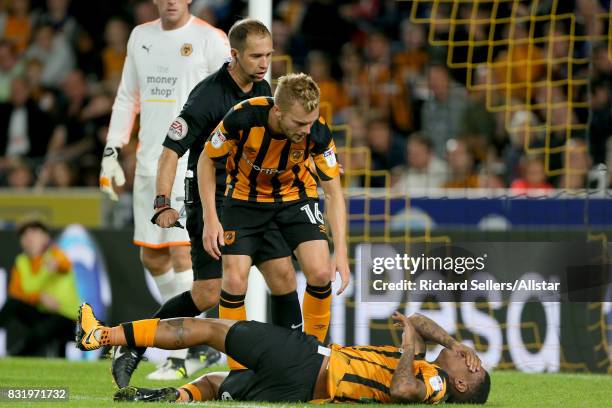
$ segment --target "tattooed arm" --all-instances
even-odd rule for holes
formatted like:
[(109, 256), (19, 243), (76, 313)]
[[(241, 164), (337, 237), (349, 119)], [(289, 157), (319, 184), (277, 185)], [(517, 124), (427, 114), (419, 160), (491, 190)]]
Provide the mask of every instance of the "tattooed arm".
[(466, 357), (466, 363), (471, 371), (478, 371), (481, 366), (481, 361), (472, 348), (460, 343), (451, 336), (441, 327), (432, 320), (421, 314), (416, 313), (407, 318), (412, 324), (417, 333), (425, 340), (431, 341), (450, 349), (455, 352), (462, 354)]
[(430, 341), (448, 348), (452, 348), (457, 341), (445, 331), (445, 330), (432, 320), (418, 313), (413, 313), (408, 319), (412, 324), (417, 333), (426, 341)]
[(415, 350), (415, 338), (418, 334), (408, 318), (396, 311), (392, 317), (403, 325), (403, 329), (402, 344), (403, 352), (394, 373), (391, 381), (390, 394), (394, 401), (399, 402), (410, 402), (423, 401), (426, 395), (426, 387), (422, 381), (417, 380), (413, 372), (413, 362)]

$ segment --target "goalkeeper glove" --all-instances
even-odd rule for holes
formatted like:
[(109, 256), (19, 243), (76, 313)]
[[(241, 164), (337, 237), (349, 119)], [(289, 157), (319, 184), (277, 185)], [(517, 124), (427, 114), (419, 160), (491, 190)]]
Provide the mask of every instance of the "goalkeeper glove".
[(119, 148), (113, 147), (106, 147), (104, 151), (103, 158), (101, 164), (101, 170), (99, 182), (101, 191), (109, 195), (112, 201), (117, 201), (118, 197), (113, 188), (113, 179), (117, 186), (123, 186), (125, 183), (125, 175), (118, 161)]

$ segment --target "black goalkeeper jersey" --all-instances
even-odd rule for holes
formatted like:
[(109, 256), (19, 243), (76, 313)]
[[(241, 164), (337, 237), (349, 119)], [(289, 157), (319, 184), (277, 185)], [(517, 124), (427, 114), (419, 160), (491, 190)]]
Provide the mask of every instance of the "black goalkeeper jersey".
[[(229, 110), (241, 101), (258, 96), (271, 96), (271, 87), (265, 80), (253, 83), (252, 91), (244, 93), (228, 72), (229, 62), (224, 64), (221, 68), (197, 84), (191, 92), (180, 114), (172, 124), (163, 143), (164, 146), (176, 152), (181, 158), (189, 149), (188, 170), (193, 170), (194, 178), (194, 190), (192, 194), (194, 200), (199, 203), (199, 196), (197, 184), (197, 162), (207, 139)], [(218, 198), (223, 196), (226, 186), (226, 166), (225, 159), (215, 163), (216, 171), (216, 194)]]

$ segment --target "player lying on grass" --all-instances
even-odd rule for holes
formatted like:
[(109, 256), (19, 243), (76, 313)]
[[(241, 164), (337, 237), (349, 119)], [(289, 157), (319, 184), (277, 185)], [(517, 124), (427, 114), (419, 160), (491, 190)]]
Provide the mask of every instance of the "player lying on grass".
[[(107, 345), (123, 345), (156, 347), (166, 349), (179, 349), (201, 344), (205, 344), (229, 355), (248, 369), (223, 373), (210, 373), (180, 388), (147, 389), (132, 387), (121, 388), (115, 395), (115, 401), (177, 401), (234, 400), (280, 402), (303, 402), (315, 400), (326, 402), (414, 402), (437, 403), (444, 401), (486, 403), (490, 387), (490, 378), (473, 349), (458, 342), (432, 320), (418, 314), (407, 317), (396, 311), (392, 317), (403, 329), (401, 348), (389, 346), (363, 346), (345, 347), (334, 344), (326, 346), (311, 336), (301, 332), (254, 321), (235, 321), (215, 319), (181, 318), (164, 320), (154, 319), (129, 322), (113, 327), (105, 327), (95, 318), (91, 306), (84, 304), (80, 307), (77, 325), (77, 347), (83, 350), (92, 350)], [(436, 360), (430, 363), (424, 360), (425, 346), (424, 340), (432, 341), (445, 347)]]

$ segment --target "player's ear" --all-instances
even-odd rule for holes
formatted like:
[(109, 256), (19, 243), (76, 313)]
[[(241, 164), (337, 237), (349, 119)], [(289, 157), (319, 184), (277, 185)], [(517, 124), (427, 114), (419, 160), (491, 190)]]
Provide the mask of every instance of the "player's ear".
[(467, 382), (460, 378), (455, 378), (454, 381), (454, 385), (457, 390), (458, 391), (462, 393), (463, 393), (469, 390), (467, 389), (469, 388)]
[(231, 54), (232, 59), (237, 61), (238, 59), (239, 52), (238, 51), (236, 48), (231, 48), (230, 52)]

